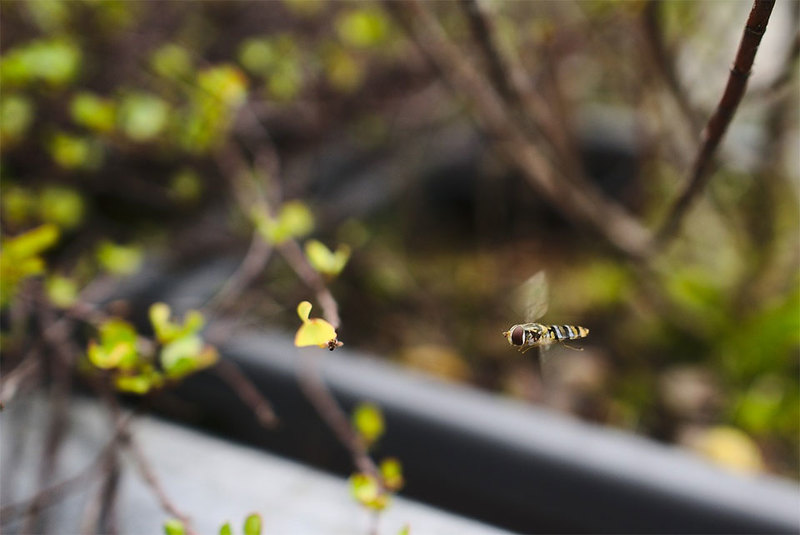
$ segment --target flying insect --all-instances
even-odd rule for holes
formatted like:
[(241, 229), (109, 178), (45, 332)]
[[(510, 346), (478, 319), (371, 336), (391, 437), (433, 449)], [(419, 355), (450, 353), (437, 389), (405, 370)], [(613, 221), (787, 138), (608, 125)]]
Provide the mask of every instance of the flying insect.
[(523, 314), (525, 323), (512, 325), (508, 330), (502, 333), (509, 343), (523, 353), (535, 347), (540, 348), (543, 352), (555, 343), (584, 338), (589, 334), (589, 329), (583, 326), (565, 325), (549, 325), (536, 322), (546, 313), (548, 306), (548, 285), (544, 271), (539, 271), (525, 282), (517, 291), (515, 303), (518, 313)]

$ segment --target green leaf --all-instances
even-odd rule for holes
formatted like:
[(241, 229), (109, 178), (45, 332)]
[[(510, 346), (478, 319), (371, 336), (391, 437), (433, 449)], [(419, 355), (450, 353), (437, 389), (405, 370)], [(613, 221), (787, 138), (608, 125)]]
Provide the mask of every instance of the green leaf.
[(337, 339), (337, 334), (335, 328), (328, 322), (323, 319), (317, 318), (309, 319), (309, 315), (313, 305), (307, 301), (303, 301), (298, 305), (297, 310), (298, 315), (303, 323), (298, 330), (296, 334), (294, 343), (296, 347), (303, 347), (312, 346), (327, 347), (329, 342)]
[(259, 514), (254, 513), (248, 516), (245, 521), (244, 526), (244, 535), (260, 535), (262, 530), (262, 520)]
[(165, 535), (185, 535), (185, 529), (183, 524), (179, 519), (171, 518), (164, 523), (164, 531)]
[(77, 192), (71, 189), (55, 186), (51, 186), (43, 190), (40, 194), (38, 205), (38, 209), (39, 215), (42, 221), (55, 224), (64, 229), (72, 229), (79, 225), (83, 218), (84, 214), (84, 204), (83, 197)]
[(66, 169), (93, 169), (99, 166), (103, 157), (102, 147), (88, 138), (84, 137), (75, 136), (61, 132), (57, 132), (50, 140), (48, 147), (51, 156), (58, 165)]
[(0, 98), (0, 141), (4, 142), (21, 139), (28, 129), (33, 119), (34, 113), (34, 109), (31, 100), (25, 97), (11, 94)]
[(384, 418), (381, 409), (372, 403), (361, 403), (355, 407), (352, 417), (352, 421), (355, 428), (367, 445), (371, 445), (381, 437), (385, 430)]
[(67, 308), (73, 305), (77, 299), (78, 293), (77, 284), (71, 279), (57, 275), (53, 275), (47, 279), (45, 286), (48, 297), (53, 304), (60, 308)]
[(325, 245), (316, 240), (309, 240), (305, 245), (306, 256), (313, 267), (319, 272), (331, 277), (337, 276), (345, 266), (350, 256), (350, 247), (344, 244), (339, 245), (335, 253), (331, 252)]
[(366, 8), (352, 9), (341, 14), (336, 21), (336, 31), (342, 41), (352, 46), (360, 48), (367, 48), (382, 44), (388, 36), (389, 30), (389, 21), (381, 9), (371, 6)]
[(102, 133), (110, 132), (114, 127), (116, 120), (116, 112), (113, 102), (88, 92), (81, 92), (74, 96), (70, 105), (70, 112), (73, 119), (79, 125), (84, 126), (94, 131)]
[(42, 81), (53, 86), (64, 85), (73, 79), (77, 73), (81, 58), (80, 51), (77, 46), (68, 41), (60, 39), (37, 40), (13, 49), (5, 53), (0, 60), (0, 80), (3, 84), (22, 85), (37, 81)]
[(404, 525), (398, 533), (398, 535), (410, 535), (410, 525), (406, 524), (407, 525)]
[(158, 302), (151, 305), (149, 309), (149, 319), (154, 329), (157, 338), (159, 342), (164, 343), (168, 342), (173, 339), (177, 330), (175, 325), (169, 320), (171, 312), (170, 307), (164, 303)]
[(119, 117), (120, 125), (124, 133), (134, 141), (141, 142), (149, 141), (161, 133), (167, 124), (170, 111), (168, 104), (163, 100), (156, 96), (144, 93), (132, 93), (123, 98), (120, 106)]
[(115, 385), (118, 390), (124, 392), (141, 395), (148, 393), (152, 389), (161, 387), (164, 383), (163, 377), (156, 371), (149, 368), (140, 373), (131, 375), (129, 374), (120, 374), (115, 376)]
[(384, 509), (388, 504), (389, 498), (388, 494), (382, 491), (378, 482), (375, 478), (370, 475), (362, 473), (356, 473), (349, 478), (351, 493), (358, 502), (365, 506), (378, 511)]
[(290, 239), (301, 237), (307, 234), (313, 229), (314, 221), (311, 211), (305, 204), (299, 201), (289, 201), (283, 205), (277, 217), (272, 219), (264, 213), (259, 211), (253, 212), (252, 217), (258, 231), (267, 242), (278, 245)]
[(8, 239), (4, 240), (2, 251), (3, 257), (13, 262), (34, 257), (52, 246), (58, 241), (60, 234), (59, 230), (55, 225), (49, 224), (45, 224), (24, 233)]
[(220, 103), (228, 107), (235, 107), (240, 105), (246, 100), (247, 94), (247, 79), (241, 70), (231, 65), (223, 65), (205, 69), (198, 74), (197, 81), (198, 87), (210, 97), (215, 99)]
[(151, 64), (156, 72), (160, 75), (167, 78), (175, 78), (190, 75), (192, 70), (192, 63), (189, 53), (185, 48), (175, 44), (166, 44), (155, 51), (151, 59)]
[(226, 522), (223, 526), (221, 526), (219, 531), (219, 535), (232, 535), (232, 530), (230, 522)]
[(193, 335), (179, 338), (165, 345), (162, 349), (160, 355), (160, 362), (167, 375), (175, 378), (184, 376), (196, 370), (199, 355), (203, 347), (203, 341), (199, 336)]
[(136, 246), (126, 246), (118, 245), (105, 241), (100, 244), (96, 253), (97, 259), (101, 266), (112, 274), (121, 275), (129, 275), (139, 271), (143, 256), (140, 248)]
[(389, 491), (396, 491), (403, 487), (404, 481), (402, 470), (402, 466), (399, 460), (395, 458), (385, 458), (380, 465), (380, 470), (384, 485)]

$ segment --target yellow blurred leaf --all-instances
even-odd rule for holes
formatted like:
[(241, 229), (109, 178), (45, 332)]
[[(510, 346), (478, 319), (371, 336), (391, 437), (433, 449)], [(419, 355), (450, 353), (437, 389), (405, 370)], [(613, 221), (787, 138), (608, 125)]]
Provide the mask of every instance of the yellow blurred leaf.
[(316, 318), (305, 321), (298, 330), (296, 334), (294, 343), (296, 347), (304, 347), (311, 346), (328, 347), (328, 342), (337, 338), (336, 331), (332, 325), (323, 319)]

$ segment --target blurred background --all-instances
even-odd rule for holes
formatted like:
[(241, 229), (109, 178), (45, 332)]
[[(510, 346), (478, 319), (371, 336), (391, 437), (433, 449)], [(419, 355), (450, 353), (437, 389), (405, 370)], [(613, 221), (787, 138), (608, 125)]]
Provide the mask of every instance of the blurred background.
[[(133, 320), (115, 293), (127, 280), (157, 265), (177, 274), (222, 261), (245, 268), (207, 283), (210, 302), (198, 302), (211, 346), (236, 335), (237, 329), (298, 329), (297, 303), (308, 299), (333, 324), (314, 281), (323, 281), (338, 304), (338, 336), (348, 349), (362, 350), (429, 374), (688, 448), (731, 468), (798, 479), (800, 335), (797, 1), (776, 5), (742, 104), (712, 166), (710, 180), (664, 246), (649, 251), (634, 237), (660, 228), (688, 177), (704, 126), (720, 98), (751, 4), (747, 2), (440, 2), (425, 4), (288, 0), (271, 2), (73, 1), (2, 2), (0, 96), (3, 370), (6, 377), (47, 340), (47, 329), (65, 317), (73, 344), (62, 346), (79, 377), (115, 369), (90, 349), (112, 316)], [(555, 347), (546, 390), (542, 388), (532, 351), (520, 356), (499, 333), (524, 320), (513, 307), (518, 286), (540, 269), (550, 280), (548, 323), (585, 325), (592, 333), (574, 349)], [(117, 391), (145, 394), (164, 387), (154, 367), (115, 376)], [(519, 154), (539, 153), (562, 186), (547, 192)], [(596, 221), (621, 211), (640, 230), (609, 231)], [(196, 349), (179, 379), (215, 360)], [(492, 115), (494, 101), (502, 103), (500, 120)]]

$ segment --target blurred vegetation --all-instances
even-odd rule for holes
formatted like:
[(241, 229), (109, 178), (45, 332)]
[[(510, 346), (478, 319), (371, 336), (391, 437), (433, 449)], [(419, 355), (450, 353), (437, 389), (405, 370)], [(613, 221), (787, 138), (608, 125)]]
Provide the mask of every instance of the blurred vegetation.
[[(311, 266), (323, 275), (340, 306), (339, 339), (448, 379), (469, 382), (526, 400), (541, 400), (532, 362), (511, 349), (499, 333), (520, 320), (509, 308), (516, 286), (538, 269), (546, 269), (552, 283), (549, 322), (583, 324), (592, 330), (582, 352), (557, 349), (551, 405), (589, 419), (686, 445), (732, 466), (797, 476), (800, 429), (800, 279), (798, 255), (797, 74), (790, 64), (788, 87), (769, 90), (770, 80), (751, 84), (754, 96), (740, 110), (709, 187), (685, 221), (679, 238), (646, 269), (624, 260), (591, 233), (574, 227), (540, 199), (470, 126), (468, 103), (444, 86), (381, 3), (304, 0), (265, 3), (80, 1), (3, 1), (0, 43), (0, 138), (1, 150), (3, 362), (11, 368), (30, 345), (23, 317), (43, 298), (49, 310), (71, 309), (91, 285), (135, 274), (156, 257), (179, 269), (244, 252), (254, 232), (274, 247), (298, 239)], [(696, 144), (654, 70), (640, 31), (643, 2), (492, 3), (491, 12), (504, 47), (517, 49), (530, 76), (578, 124), (601, 129), (601, 136), (582, 135), (582, 142), (607, 151), (591, 178), (646, 221), (658, 222), (681, 184)], [(204, 317), (191, 313), (176, 324), (165, 304), (149, 310), (153, 337), (117, 316), (94, 325), (85, 358), (97, 368), (111, 371), (120, 389), (140, 393), (215, 363), (216, 351), (201, 338)], [(720, 92), (735, 48), (722, 46), (705, 24), (746, 4), (665, 2), (659, 6), (665, 40), (677, 63), (688, 64), (687, 91), (705, 121)], [(227, 313), (253, 324), (276, 324), (295, 330), (297, 303), (311, 296), (277, 256)], [(468, 53), (474, 53), (467, 22), (456, 2), (431, 5), (450, 38)], [(351, 483), (358, 499), (377, 508), (386, 495), (371, 476), (361, 474)], [(366, 436), (383, 432), (375, 415), (362, 408), (354, 423)], [(229, 163), (233, 149), (251, 166), (247, 174)], [(385, 480), (401, 479), (398, 465), (381, 466)], [(742, 29), (738, 22), (729, 30), (735, 41)], [(619, 153), (632, 164), (620, 172)]]

